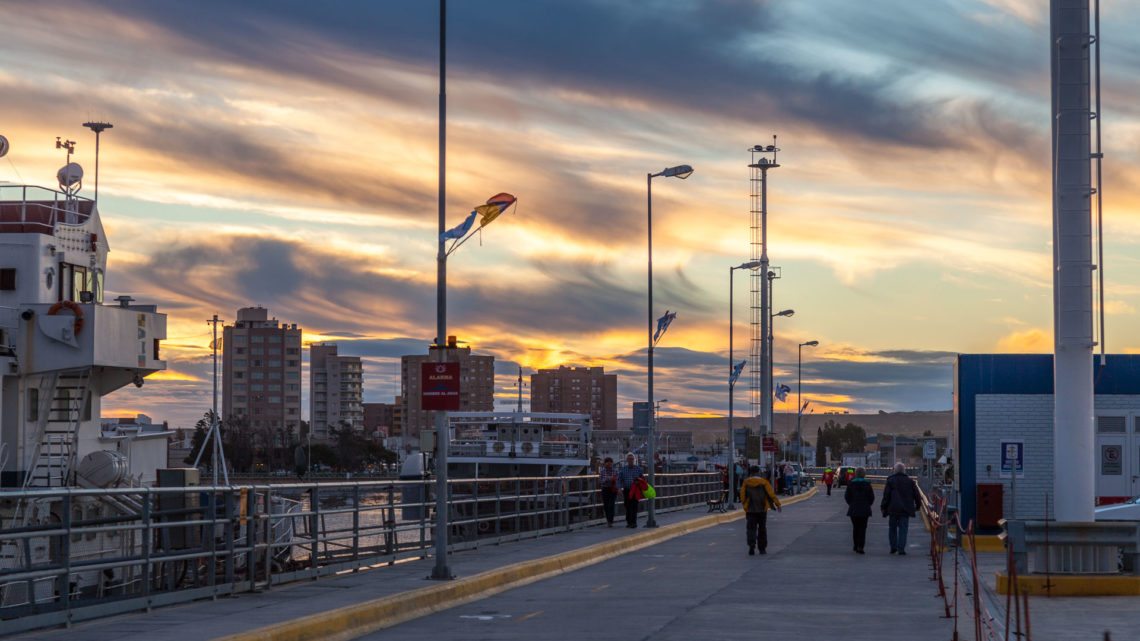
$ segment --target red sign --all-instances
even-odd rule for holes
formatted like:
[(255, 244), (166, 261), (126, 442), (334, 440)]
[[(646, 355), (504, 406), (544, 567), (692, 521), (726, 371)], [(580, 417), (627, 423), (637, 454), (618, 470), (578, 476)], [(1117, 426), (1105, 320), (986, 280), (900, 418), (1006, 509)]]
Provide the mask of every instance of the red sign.
[(777, 452), (778, 450), (776, 440), (774, 437), (762, 437), (762, 452)]
[(460, 364), (455, 362), (423, 362), (421, 372), (421, 407), (426, 410), (437, 410), (454, 411), (460, 409)]

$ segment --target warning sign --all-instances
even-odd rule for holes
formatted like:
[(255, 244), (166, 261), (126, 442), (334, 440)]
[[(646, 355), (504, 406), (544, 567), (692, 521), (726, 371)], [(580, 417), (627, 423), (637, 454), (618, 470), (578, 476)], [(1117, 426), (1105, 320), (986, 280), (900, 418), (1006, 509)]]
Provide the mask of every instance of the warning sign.
[(421, 407), (426, 410), (435, 410), (454, 411), (460, 409), (460, 364), (455, 362), (423, 362), (421, 370)]
[(1101, 475), (1122, 475), (1122, 445), (1102, 445), (1101, 464)]

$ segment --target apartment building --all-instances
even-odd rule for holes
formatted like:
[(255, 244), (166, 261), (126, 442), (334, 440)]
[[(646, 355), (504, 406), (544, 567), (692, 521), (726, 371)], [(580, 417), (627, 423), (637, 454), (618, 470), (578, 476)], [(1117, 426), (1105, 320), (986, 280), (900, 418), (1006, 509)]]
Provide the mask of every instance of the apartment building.
[[(460, 411), (494, 411), (494, 356), (472, 355), (470, 347), (458, 347), (454, 336), (449, 336), (443, 360), (460, 363)], [(408, 439), (417, 439), (421, 430), (434, 428), (435, 412), (421, 408), (421, 364), (430, 360), (439, 360), (439, 347), (431, 346), (428, 354), (402, 356), (401, 361), (401, 394), (399, 400), (398, 416), (400, 435)]]
[(301, 409), (302, 331), (296, 324), (290, 325), (269, 317), (268, 310), (260, 306), (237, 309), (237, 321), (223, 327), (222, 363), (223, 375), (221, 420), (245, 425), (256, 430), (267, 429), (278, 435), (291, 433), (295, 439), (300, 436)]
[(603, 367), (573, 367), (561, 366), (556, 369), (542, 369), (531, 375), (531, 412), (555, 412), (589, 414), (594, 430), (617, 430), (616, 403), (616, 374), (605, 374)]
[(333, 437), (333, 430), (343, 425), (350, 426), (357, 434), (365, 431), (361, 358), (357, 356), (339, 355), (337, 343), (315, 343), (310, 346), (310, 425), (314, 439), (327, 440)]

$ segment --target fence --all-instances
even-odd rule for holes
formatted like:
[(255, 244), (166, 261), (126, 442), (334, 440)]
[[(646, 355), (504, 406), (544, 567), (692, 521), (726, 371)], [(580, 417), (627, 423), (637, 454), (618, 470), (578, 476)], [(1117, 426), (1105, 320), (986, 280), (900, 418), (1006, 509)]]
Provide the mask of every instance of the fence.
[[(428, 557), (433, 549), (434, 480), (389, 480), (211, 487), (0, 492), (0, 507), (7, 516), (0, 536), (0, 628), (10, 633), (197, 599), (268, 588), (286, 582), (393, 564), (403, 559)], [(604, 523), (595, 476), (455, 480), (449, 482), (449, 550), (454, 551), (588, 527)], [(667, 511), (702, 505), (722, 492), (720, 476), (713, 473), (657, 474), (656, 510)]]

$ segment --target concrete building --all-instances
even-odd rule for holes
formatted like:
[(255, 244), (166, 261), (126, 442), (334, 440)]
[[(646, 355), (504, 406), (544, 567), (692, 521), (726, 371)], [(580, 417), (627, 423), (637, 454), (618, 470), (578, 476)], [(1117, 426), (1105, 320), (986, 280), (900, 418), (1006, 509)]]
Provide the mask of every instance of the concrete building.
[(531, 412), (542, 412), (580, 413), (590, 415), (593, 430), (617, 430), (617, 407), (616, 374), (605, 374), (603, 367), (571, 367), (561, 366), (556, 369), (542, 369), (531, 375)]
[(392, 435), (395, 416), (395, 405), (390, 403), (363, 403), (363, 420), (366, 437), (383, 439)]
[(255, 430), (268, 430), (279, 436), (290, 433), (299, 439), (301, 414), (302, 330), (295, 324), (289, 325), (270, 318), (265, 307), (239, 308), (235, 324), (225, 326), (223, 331), (221, 420), (242, 423)]
[(360, 357), (339, 355), (337, 343), (315, 343), (310, 346), (310, 423), (313, 439), (329, 440), (334, 429), (342, 425), (349, 425), (357, 434), (365, 431), (362, 378), (362, 365)]
[[(470, 347), (458, 348), (454, 337), (448, 337), (448, 345), (445, 349), (444, 361), (460, 363), (460, 411), (494, 411), (494, 356), (472, 355)], [(434, 428), (435, 412), (421, 409), (421, 369), (424, 362), (439, 359), (437, 348), (433, 346), (426, 355), (409, 355), (401, 357), (400, 431), (406, 443), (418, 438), (421, 430)]]
[(1099, 356), (1094, 356), (1096, 376), (1094, 394), (1095, 458), (1089, 471), (1089, 462), (1074, 460), (1070, 469), (1054, 469), (1054, 439), (1053, 354), (964, 354), (958, 357), (955, 370), (955, 415), (951, 449), (937, 453), (953, 466), (951, 473), (960, 497), (960, 512), (963, 523), (976, 518), (979, 529), (997, 531), (999, 518), (1040, 519), (1053, 514), (1054, 478), (1089, 473), (1095, 477), (1095, 500), (1100, 505), (1123, 501), (1140, 493), (1140, 355), (1107, 355), (1105, 367), (1100, 367)]

